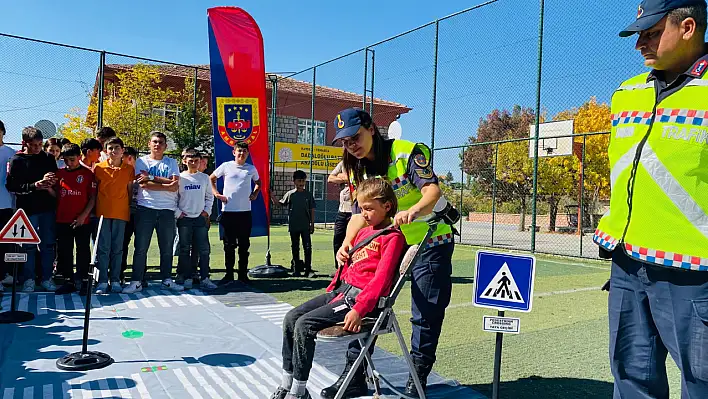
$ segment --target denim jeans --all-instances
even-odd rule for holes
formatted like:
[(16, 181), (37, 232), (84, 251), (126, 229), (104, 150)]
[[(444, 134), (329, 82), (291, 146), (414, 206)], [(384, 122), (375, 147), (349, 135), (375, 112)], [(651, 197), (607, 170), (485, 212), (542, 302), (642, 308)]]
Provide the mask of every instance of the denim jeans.
[(120, 281), (124, 233), (127, 222), (119, 219), (104, 218), (102, 224), (100, 233), (98, 236), (97, 259), (97, 264), (99, 271), (99, 283), (107, 283), (109, 279), (108, 271), (110, 267), (110, 279), (111, 283)]
[(647, 264), (629, 257), (619, 248), (613, 252), (608, 305), (610, 338), (609, 351), (611, 371), (614, 377), (614, 398), (641, 399), (670, 397), (666, 368), (667, 353), (671, 355), (681, 372), (681, 398), (708, 398), (708, 302), (708, 272), (687, 270)]
[(208, 225), (206, 219), (202, 216), (198, 216), (194, 218), (183, 218), (177, 219), (177, 224), (179, 240), (178, 274), (186, 279), (191, 278), (194, 272), (194, 266), (191, 254), (195, 253), (199, 253), (199, 270), (201, 279), (208, 278), (210, 270), (209, 269), (210, 247), (208, 233)]
[(147, 267), (147, 252), (151, 242), (153, 230), (156, 230), (160, 255), (160, 273), (159, 278), (163, 280), (171, 277), (173, 263), (173, 246), (175, 231), (175, 216), (173, 210), (159, 210), (138, 206), (135, 217), (135, 233), (134, 248), (132, 281), (142, 281)]
[[(30, 222), (38, 234), (41, 241), (39, 245), (42, 274), (42, 282), (52, 278), (53, 264), (55, 257), (55, 251), (54, 247), (55, 239), (55, 212), (46, 212), (32, 215), (29, 216)], [(27, 258), (23, 270), (24, 280), (35, 279), (35, 259), (37, 251), (37, 245), (29, 245), (27, 248)]]

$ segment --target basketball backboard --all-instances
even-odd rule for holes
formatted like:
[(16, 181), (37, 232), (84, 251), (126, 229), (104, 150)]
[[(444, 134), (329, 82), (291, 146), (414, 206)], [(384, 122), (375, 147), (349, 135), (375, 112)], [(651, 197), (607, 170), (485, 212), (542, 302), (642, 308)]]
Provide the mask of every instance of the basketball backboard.
[(57, 130), (55, 124), (52, 122), (48, 120), (40, 120), (33, 126), (38, 129), (42, 132), (44, 138), (46, 139), (52, 137), (56, 134)]
[[(571, 120), (543, 123), (539, 125), (538, 155), (541, 157), (568, 156), (573, 154), (573, 143), (574, 121)], [(530, 158), (534, 158), (534, 149), (535, 125), (531, 123), (530, 128), (529, 153)]]

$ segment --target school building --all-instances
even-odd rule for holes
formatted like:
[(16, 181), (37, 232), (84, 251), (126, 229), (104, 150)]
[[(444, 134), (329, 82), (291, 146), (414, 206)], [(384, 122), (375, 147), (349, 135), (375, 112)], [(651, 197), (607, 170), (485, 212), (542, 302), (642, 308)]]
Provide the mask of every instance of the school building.
[[(350, 107), (362, 107), (363, 95), (320, 85), (315, 86), (315, 99), (314, 122), (312, 112), (312, 84), (291, 78), (285, 79), (281, 76), (277, 83), (277, 118), (274, 140), (275, 150), (271, 157), (274, 170), (271, 186), (273, 198), (278, 199), (287, 191), (293, 188), (292, 173), (296, 168), (306, 171), (311, 182), (317, 210), (315, 218), (316, 222), (333, 221), (338, 207), (340, 188), (336, 185), (327, 183), (327, 176), (337, 163), (326, 159), (341, 157), (342, 148), (330, 146), (335, 133), (332, 122), (340, 110)], [(373, 118), (382, 133), (386, 135), (386, 127), (400, 116), (412, 110), (403, 104), (376, 98), (373, 103)], [(159, 86), (176, 91), (183, 91), (186, 77), (194, 77), (195, 72), (193, 68), (174, 65), (158, 65), (162, 80)], [(209, 65), (198, 65), (197, 76), (197, 83), (211, 112), (211, 98)], [(117, 73), (130, 69), (134, 66), (130, 64), (107, 64), (104, 68), (104, 87), (115, 87), (118, 82)], [(165, 104), (163, 108), (152, 110), (163, 115), (165, 119), (176, 117), (178, 111), (176, 104)], [(281, 207), (276, 206), (273, 210), (273, 223), (284, 223), (287, 219), (287, 211)], [(271, 81), (267, 80), (266, 84), (268, 111), (270, 116), (273, 89)], [(309, 163), (311, 144), (314, 139), (314, 155), (317, 161), (313, 163), (311, 176)], [(106, 97), (117, 94), (105, 92)]]

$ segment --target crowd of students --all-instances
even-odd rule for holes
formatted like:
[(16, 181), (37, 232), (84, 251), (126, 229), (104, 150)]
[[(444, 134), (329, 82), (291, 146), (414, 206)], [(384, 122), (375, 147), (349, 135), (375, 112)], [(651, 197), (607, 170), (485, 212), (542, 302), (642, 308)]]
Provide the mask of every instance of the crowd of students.
[[(86, 284), (91, 257), (91, 242), (96, 240), (96, 266), (99, 272), (96, 294), (139, 292), (146, 286), (147, 253), (155, 230), (159, 249), (159, 278), (163, 289), (178, 291), (192, 288), (195, 277), (202, 289), (211, 290), (219, 286), (210, 280), (210, 253), (209, 230), (214, 198), (222, 202), (222, 212), (219, 218), (223, 231), (226, 275), (218, 284), (226, 284), (236, 280), (247, 282), (251, 211), (250, 202), (256, 198), (260, 189), (260, 181), (255, 167), (245, 162), (248, 157), (248, 145), (240, 144), (234, 148), (234, 161), (222, 163), (211, 176), (205, 175), (209, 156), (191, 148), (182, 151), (182, 172), (177, 161), (165, 155), (168, 139), (159, 130), (151, 133), (147, 155), (139, 157), (135, 148), (127, 147), (110, 127), (102, 127), (93, 138), (84, 139), (79, 145), (64, 139), (49, 138), (45, 141), (42, 132), (33, 126), (22, 130), (22, 149), (18, 152), (4, 144), (5, 127), (0, 120), (0, 164), (8, 164), (7, 173), (0, 173), (0, 225), (6, 224), (19, 207), (26, 212), (41, 241), (39, 245), (25, 246), (27, 261), (15, 282), (2, 258), (9, 246), (0, 246), (0, 286), (21, 283), (23, 292), (33, 292), (39, 284), (43, 290), (62, 294), (78, 291), (83, 295), (87, 294)], [(134, 244), (130, 283), (125, 281), (128, 251), (132, 239)], [(176, 277), (173, 281), (173, 256), (178, 256)], [(217, 188), (217, 179), (224, 177), (223, 195)], [(234, 271), (236, 247), (239, 254), (238, 272)]]

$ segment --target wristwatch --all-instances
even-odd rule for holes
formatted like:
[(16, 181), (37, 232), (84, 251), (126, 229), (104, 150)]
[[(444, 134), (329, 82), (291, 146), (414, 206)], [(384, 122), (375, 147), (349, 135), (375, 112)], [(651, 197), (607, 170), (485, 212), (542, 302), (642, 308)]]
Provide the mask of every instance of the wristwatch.
[(155, 176), (153, 175), (148, 175), (148, 180), (150, 181), (154, 181)]

